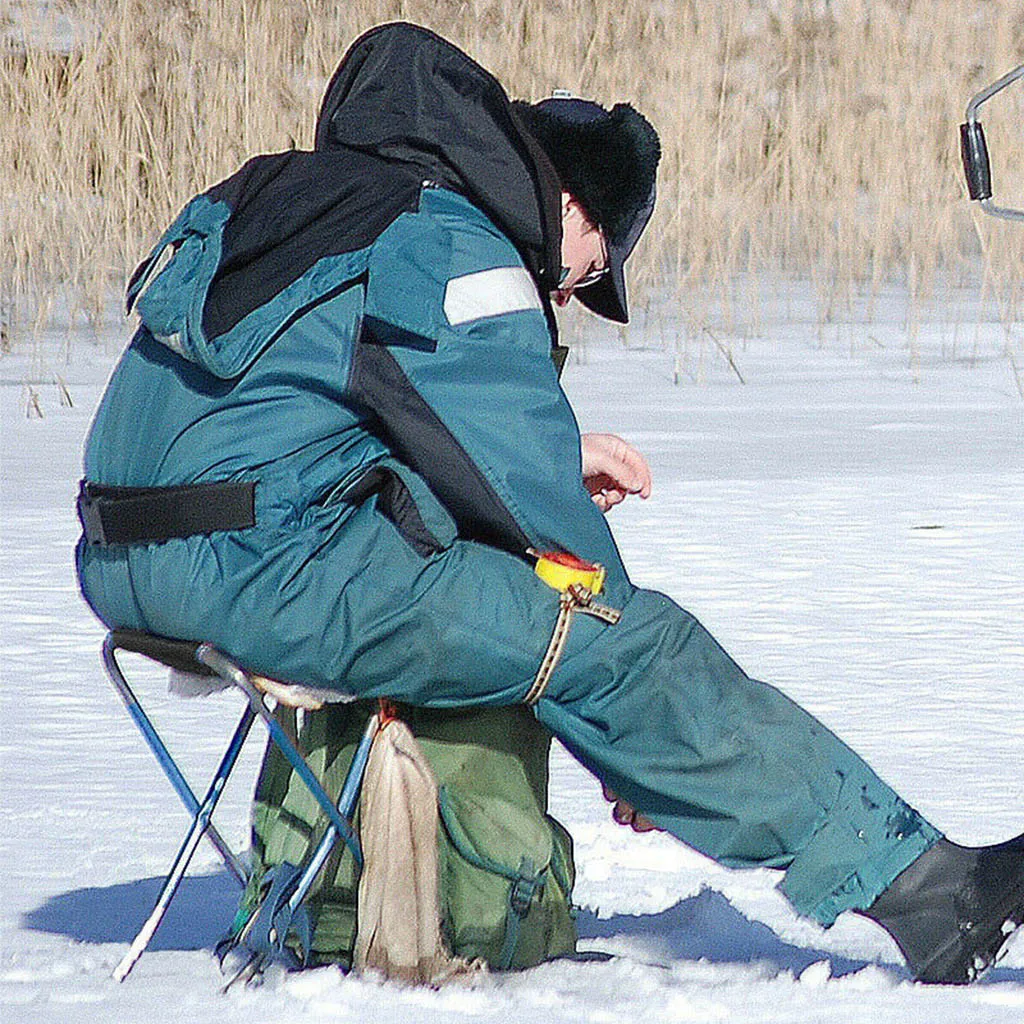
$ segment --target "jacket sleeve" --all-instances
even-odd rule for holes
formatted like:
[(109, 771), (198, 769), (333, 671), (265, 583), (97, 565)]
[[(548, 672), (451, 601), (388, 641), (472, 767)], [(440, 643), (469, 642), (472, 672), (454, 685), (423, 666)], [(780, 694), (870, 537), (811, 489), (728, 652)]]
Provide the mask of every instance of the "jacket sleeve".
[(370, 261), (363, 325), (353, 358), (350, 386), (354, 398), (377, 417), (380, 431), (399, 457), (424, 477), (455, 518), (460, 535), (523, 555), (527, 547), (564, 550), (606, 566), (611, 581), (628, 582), (608, 526), (582, 483), (579, 427), (561, 387), (552, 361), (550, 334), (535, 286), (512, 244), (462, 198), (441, 192), (433, 210), (403, 215), (376, 241)]

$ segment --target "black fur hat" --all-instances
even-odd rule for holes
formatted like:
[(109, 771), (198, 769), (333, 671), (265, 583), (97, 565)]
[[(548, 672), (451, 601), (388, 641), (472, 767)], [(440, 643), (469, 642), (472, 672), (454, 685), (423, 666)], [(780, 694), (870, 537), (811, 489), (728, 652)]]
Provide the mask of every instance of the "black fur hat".
[(648, 221), (654, 206), (656, 173), (661, 151), (657, 132), (644, 116), (627, 103), (616, 104), (610, 111), (593, 102), (573, 97), (557, 96), (534, 104), (518, 101), (513, 103), (514, 111), (554, 165), (563, 189), (579, 201), (592, 221), (605, 232), (612, 272), (595, 284), (578, 292), (579, 300), (599, 314), (622, 323), (628, 321), (623, 266)]

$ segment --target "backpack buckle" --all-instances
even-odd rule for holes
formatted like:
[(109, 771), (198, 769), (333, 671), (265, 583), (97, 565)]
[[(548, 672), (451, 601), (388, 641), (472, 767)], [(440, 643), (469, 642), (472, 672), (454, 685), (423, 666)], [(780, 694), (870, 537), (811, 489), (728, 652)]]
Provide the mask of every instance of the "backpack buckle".
[(527, 857), (523, 857), (519, 869), (519, 875), (513, 882), (510, 890), (509, 899), (510, 907), (518, 917), (523, 918), (527, 916), (534, 897), (544, 887), (544, 880), (533, 873), (533, 861)]

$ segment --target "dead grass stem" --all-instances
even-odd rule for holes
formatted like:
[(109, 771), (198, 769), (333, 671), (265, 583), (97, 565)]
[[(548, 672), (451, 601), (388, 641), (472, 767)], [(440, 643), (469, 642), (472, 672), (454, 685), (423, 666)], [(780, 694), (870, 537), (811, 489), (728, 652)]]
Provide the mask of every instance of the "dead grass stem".
[[(0, 240), (5, 346), (11, 346), (14, 324), (45, 324), (56, 298), (96, 325), (110, 296), (185, 201), (228, 174), (255, 152), (310, 146), (318, 101), (335, 64), (353, 39), (374, 24), (402, 17), (445, 34), (493, 71), (514, 96), (538, 99), (560, 86), (608, 103), (629, 99), (659, 127), (664, 147), (659, 207), (634, 264), (635, 295), (676, 296), (692, 321), (758, 329), (773, 282), (811, 281), (821, 324), (847, 315), (854, 299), (896, 282), (906, 287), (909, 323), (946, 286), (976, 282), (994, 297), (1005, 315), (1016, 315), (1024, 261), (1024, 231), (980, 217), (965, 201), (956, 132), (969, 95), (1020, 61), (1024, 46), (1024, 8), (1011, 0), (722, 0), (653, 0), (329, 0), (85, 0), (40, 8), (42, 19), (69, 12), (84, 28), (64, 51), (38, 44), (57, 35), (55, 25), (38, 23), (0, 49)], [(1023, 99), (1010, 91), (985, 109), (997, 190), (1024, 178), (1024, 142), (1018, 129)]]

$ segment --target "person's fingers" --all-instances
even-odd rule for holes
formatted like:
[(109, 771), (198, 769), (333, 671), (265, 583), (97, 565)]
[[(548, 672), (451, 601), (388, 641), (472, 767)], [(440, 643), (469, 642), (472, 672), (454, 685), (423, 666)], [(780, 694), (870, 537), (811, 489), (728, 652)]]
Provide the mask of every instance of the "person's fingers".
[[(585, 434), (582, 440), (582, 447), (584, 476), (589, 482), (598, 477), (608, 477), (614, 485), (626, 493), (637, 494), (645, 498), (651, 493), (651, 476), (649, 467), (645, 459), (634, 447), (615, 435), (607, 434)], [(596, 489), (591, 482), (590, 490)]]
[(631, 475), (632, 486), (631, 491), (644, 499), (650, 496), (652, 484), (651, 471), (645, 458), (635, 448), (623, 442), (625, 449), (623, 456), (623, 464), (629, 467)]
[(629, 492), (642, 494), (650, 491), (650, 472), (646, 460), (635, 448), (620, 438), (613, 436), (608, 441), (607, 452), (615, 468), (606, 470)]
[(629, 804), (621, 800), (617, 800), (614, 805), (612, 811), (613, 818), (617, 824), (627, 826), (632, 824), (635, 812)]
[(614, 479), (604, 472), (591, 474), (584, 476), (584, 483), (590, 493), (593, 494), (604, 490), (615, 485)]
[(613, 807), (612, 815), (616, 823), (623, 826), (629, 826), (635, 833), (645, 833), (650, 831), (657, 830), (657, 826), (646, 817), (637, 811), (625, 801), (617, 800)]
[(619, 825), (630, 826), (637, 834), (659, 829), (650, 819), (638, 812), (629, 804), (620, 798), (602, 781), (601, 785), (603, 798), (613, 804), (612, 813), (613, 818)]
[(657, 826), (642, 814), (635, 812), (631, 823), (632, 830), (638, 833), (645, 833), (650, 831), (657, 830)]

